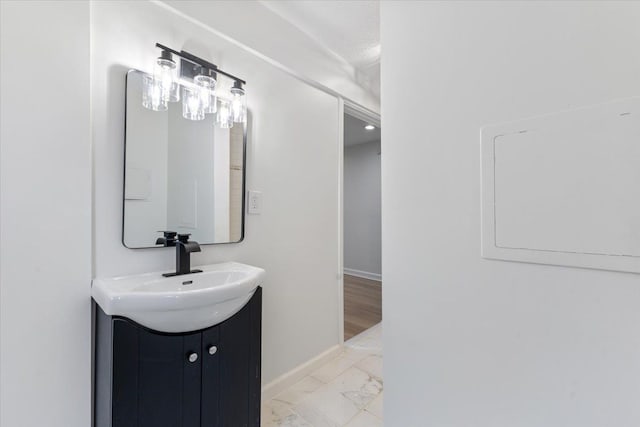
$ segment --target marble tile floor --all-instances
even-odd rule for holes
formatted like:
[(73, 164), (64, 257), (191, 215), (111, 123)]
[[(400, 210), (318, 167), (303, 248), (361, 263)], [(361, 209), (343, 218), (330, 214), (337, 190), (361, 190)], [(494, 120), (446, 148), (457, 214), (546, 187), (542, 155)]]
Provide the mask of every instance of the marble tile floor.
[(342, 354), (262, 405), (262, 427), (381, 427), (383, 415), (382, 342), (382, 325), (378, 324), (347, 341)]

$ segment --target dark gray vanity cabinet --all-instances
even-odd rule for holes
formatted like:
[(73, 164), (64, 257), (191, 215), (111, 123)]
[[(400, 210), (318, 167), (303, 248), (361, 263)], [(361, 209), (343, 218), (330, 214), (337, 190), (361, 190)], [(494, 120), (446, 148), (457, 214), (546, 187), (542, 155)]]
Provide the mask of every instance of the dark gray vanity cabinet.
[(263, 291), (259, 287), (250, 300), (238, 313), (221, 323), (205, 330), (181, 334), (166, 334), (147, 329), (127, 319), (108, 316), (96, 304), (95, 415), (95, 427), (260, 427), (261, 300)]

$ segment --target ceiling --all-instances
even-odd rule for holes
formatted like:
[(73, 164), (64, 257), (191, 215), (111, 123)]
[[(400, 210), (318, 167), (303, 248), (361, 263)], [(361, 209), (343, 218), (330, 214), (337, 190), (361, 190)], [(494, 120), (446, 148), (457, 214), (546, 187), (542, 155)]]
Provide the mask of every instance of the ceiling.
[(367, 130), (363, 127), (369, 123), (345, 114), (344, 119), (344, 146), (351, 146), (381, 140), (381, 135), (380, 128), (377, 127), (372, 130)]
[(357, 81), (370, 89), (379, 96), (380, 66), (379, 5), (378, 0), (326, 0), (322, 1), (312, 0), (261, 0), (262, 4), (304, 32), (329, 54), (338, 60), (353, 66)]

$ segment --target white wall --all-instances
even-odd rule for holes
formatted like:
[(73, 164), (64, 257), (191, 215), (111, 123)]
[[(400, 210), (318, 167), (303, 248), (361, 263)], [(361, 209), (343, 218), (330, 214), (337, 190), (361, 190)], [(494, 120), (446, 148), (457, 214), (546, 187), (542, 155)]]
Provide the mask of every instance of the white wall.
[(206, 30), (152, 3), (144, 2), (94, 2), (91, 9), (92, 53), (92, 93), (95, 200), (94, 252), (96, 276), (103, 277), (170, 269), (174, 267), (175, 257), (172, 249), (129, 250), (121, 245), (119, 237), (121, 228), (124, 76), (128, 67), (149, 69), (158, 53), (154, 46), (156, 42), (193, 52), (246, 79), (248, 103), (251, 114), (247, 159), (247, 187), (263, 193), (263, 214), (246, 216), (246, 237), (241, 244), (203, 247), (203, 252), (191, 256), (194, 265), (233, 260), (265, 267), (267, 274), (263, 297), (263, 385), (339, 343), (338, 306), (338, 160), (340, 152), (339, 107), (338, 100), (301, 82)]
[(630, 427), (640, 425), (640, 275), (489, 260), (480, 258), (480, 127), (487, 125), (635, 95), (640, 92), (640, 4), (629, 2), (514, 2), (383, 2), (381, 24), (384, 57), (382, 77), (383, 156), (382, 163), (383, 201), (383, 267), (387, 286), (383, 288), (385, 341), (385, 418), (394, 425), (413, 426), (537, 427), (598, 426)]
[(380, 276), (381, 272), (381, 159), (380, 155), (381, 145), (380, 140), (346, 147), (344, 151), (344, 265), (346, 273), (362, 272)]
[(1, 30), (0, 89), (0, 172), (0, 424), (4, 427), (85, 427), (90, 425), (91, 397), (91, 313), (90, 292), (91, 270), (91, 192), (89, 98), (89, 4), (82, 2), (4, 2), (0, 3)]

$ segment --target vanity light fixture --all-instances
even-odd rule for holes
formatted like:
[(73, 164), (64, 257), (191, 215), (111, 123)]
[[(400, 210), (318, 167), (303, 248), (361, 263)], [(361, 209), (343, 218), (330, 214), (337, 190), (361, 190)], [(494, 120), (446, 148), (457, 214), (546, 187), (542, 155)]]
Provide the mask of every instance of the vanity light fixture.
[(163, 49), (154, 66), (153, 74), (144, 76), (143, 81), (143, 106), (154, 111), (166, 111), (168, 108), (168, 102), (178, 102), (180, 94), (177, 73), (177, 65), (173, 58), (172, 53)]
[(234, 120), (231, 101), (220, 98), (219, 103), (218, 109), (216, 117), (216, 124), (221, 128), (225, 129), (233, 127)]
[(175, 102), (179, 101), (179, 90), (177, 68), (177, 63), (173, 60), (173, 56), (170, 51), (162, 50), (160, 57), (157, 58), (154, 70), (154, 78), (158, 81), (162, 91), (163, 100), (170, 102)]
[(194, 77), (194, 82), (199, 89), (199, 92), (204, 113), (211, 114), (216, 113), (217, 109), (217, 98), (215, 92), (217, 74), (213, 70), (202, 67), (199, 74)]
[(375, 126), (370, 124), (368, 124), (364, 126), (365, 129), (369, 131), (374, 130), (375, 128)]
[(232, 106), (233, 121), (237, 123), (245, 122), (246, 118), (246, 98), (244, 89), (239, 81), (235, 81), (233, 86), (230, 90), (233, 97), (232, 100)]
[[(161, 54), (155, 63), (153, 75), (145, 74), (143, 78), (143, 89), (142, 100), (143, 106), (154, 111), (168, 111), (168, 103), (182, 101), (182, 109), (183, 117), (190, 120), (203, 120), (206, 114), (216, 114), (215, 121), (216, 125), (222, 128), (231, 128), (234, 123), (242, 123), (246, 122), (247, 111), (245, 89), (245, 81), (221, 70), (214, 64), (185, 51), (176, 51), (156, 42), (156, 47), (161, 49)], [(229, 83), (220, 85), (219, 75), (224, 77)], [(179, 68), (174, 59), (174, 55), (181, 59)], [(228, 91), (222, 90), (221, 87), (230, 87)]]
[(201, 92), (197, 88), (184, 86), (182, 88), (182, 114), (185, 119), (187, 119), (196, 121), (205, 119), (205, 110), (203, 105)]
[(161, 83), (160, 85), (160, 80), (156, 79), (154, 75), (145, 74), (143, 77), (143, 86), (142, 103), (144, 107), (154, 111), (164, 111), (168, 110), (168, 101), (163, 96)]

